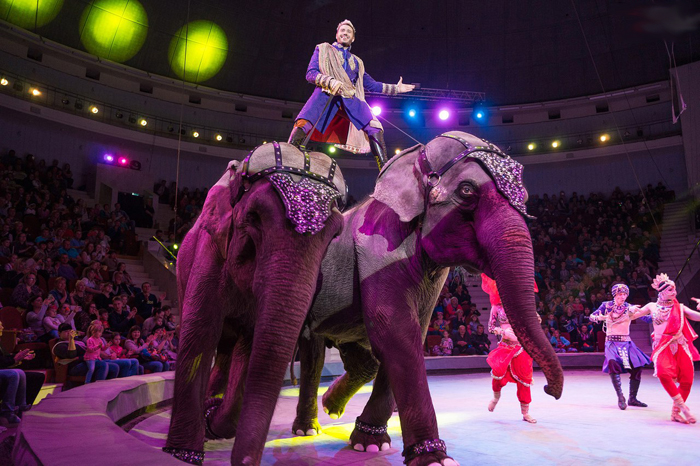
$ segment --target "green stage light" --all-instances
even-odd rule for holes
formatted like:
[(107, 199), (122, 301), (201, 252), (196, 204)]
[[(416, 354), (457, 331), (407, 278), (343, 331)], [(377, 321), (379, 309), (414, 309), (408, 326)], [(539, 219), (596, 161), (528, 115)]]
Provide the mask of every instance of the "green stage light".
[(25, 29), (33, 30), (47, 24), (53, 20), (62, 8), (63, 4), (63, 0), (0, 0), (0, 18)]
[(85, 9), (81, 17), (79, 31), (81, 41), (87, 51), (99, 57), (118, 62), (124, 62), (130, 59), (140, 50), (144, 43), (148, 32), (148, 20), (146, 12), (141, 4), (135, 0), (93, 0)]
[(210, 21), (198, 20), (185, 25), (176, 33), (169, 46), (168, 57), (171, 67), (177, 76), (186, 81), (195, 82), (206, 81), (220, 71), (226, 59), (228, 50), (228, 41), (222, 28)]

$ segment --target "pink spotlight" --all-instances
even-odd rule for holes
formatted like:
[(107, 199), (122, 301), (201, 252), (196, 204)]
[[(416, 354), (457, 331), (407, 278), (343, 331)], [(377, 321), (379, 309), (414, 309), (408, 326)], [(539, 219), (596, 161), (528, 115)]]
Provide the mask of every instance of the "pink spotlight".
[(374, 116), (378, 116), (381, 114), (382, 110), (383, 109), (379, 106), (375, 106), (371, 109)]
[(114, 156), (110, 154), (105, 154), (104, 157), (103, 156), (105, 162), (112, 163), (114, 160)]
[(450, 113), (448, 110), (444, 109), (439, 112), (438, 116), (440, 120), (444, 120), (443, 121), (448, 119), (450, 115)]
[(120, 157), (118, 161), (120, 165), (127, 165), (128, 163), (128, 159), (124, 157)]

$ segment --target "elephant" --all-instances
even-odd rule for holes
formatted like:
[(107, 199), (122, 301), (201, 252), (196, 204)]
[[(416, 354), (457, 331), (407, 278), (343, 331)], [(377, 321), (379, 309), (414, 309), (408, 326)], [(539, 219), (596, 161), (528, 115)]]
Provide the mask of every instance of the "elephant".
[(300, 393), (293, 433), (310, 436), (319, 432), (317, 397), (322, 368), (325, 343), (338, 347), (346, 372), (334, 381), (322, 398), (323, 409), (333, 418), (341, 417), (347, 403), (360, 387), (375, 378), (372, 393), (350, 436), (350, 444), (359, 450), (376, 451), (391, 447), (386, 425), (397, 404), (403, 438), (405, 463), (412, 465), (454, 464), (438, 434), (437, 422), (429, 391), (422, 348), (432, 312), (451, 265), (466, 265), (472, 272), (482, 271), (496, 280), (509, 321), (524, 349), (538, 362), (548, 381), (544, 391), (558, 399), (563, 390), (563, 373), (558, 360), (537, 319), (534, 296), (534, 261), (530, 234), (525, 222), (527, 193), (522, 183), (522, 166), (493, 145), (467, 133), (454, 131), (442, 134), (425, 145), (417, 145), (394, 156), (381, 171), (372, 196), (343, 215), (344, 231), (332, 241), (321, 265), (318, 289), (299, 340)]
[[(245, 426), (245, 435), (236, 435), (231, 458), (232, 464), (258, 464), (260, 460), (288, 361), (291, 357), (315, 292), (321, 261), (330, 242), (343, 229), (339, 207), (347, 196), (345, 181), (334, 160), (322, 153), (304, 152), (289, 144), (273, 142), (255, 148), (241, 164), (232, 163), (221, 178), (209, 191), (200, 216), (182, 243), (177, 262), (178, 295), (181, 306), (181, 336), (176, 372), (172, 414), (165, 451), (179, 459), (194, 464), (202, 464), (205, 429), (209, 438), (214, 436), (202, 415), (211, 374), (214, 386), (225, 385), (232, 388), (220, 401), (216, 414), (223, 417), (219, 436), (234, 437), (238, 422)], [(228, 371), (233, 360), (238, 370)], [(216, 363), (211, 372), (216, 351)]]

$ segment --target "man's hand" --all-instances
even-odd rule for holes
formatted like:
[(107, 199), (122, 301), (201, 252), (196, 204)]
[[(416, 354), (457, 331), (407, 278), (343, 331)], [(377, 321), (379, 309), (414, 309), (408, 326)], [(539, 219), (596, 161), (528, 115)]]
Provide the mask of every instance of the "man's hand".
[(343, 87), (343, 85), (341, 81), (334, 79), (330, 82), (329, 90), (332, 95), (336, 95), (340, 94)]
[(24, 360), (29, 358), (26, 357), (30, 354), (31, 349), (25, 349), (20, 351), (14, 355), (14, 359), (15, 363), (19, 363)]
[(400, 93), (405, 93), (410, 92), (415, 89), (415, 85), (409, 84), (404, 84), (402, 81), (402, 77), (400, 77), (400, 78), (396, 86), (397, 86), (397, 92)]

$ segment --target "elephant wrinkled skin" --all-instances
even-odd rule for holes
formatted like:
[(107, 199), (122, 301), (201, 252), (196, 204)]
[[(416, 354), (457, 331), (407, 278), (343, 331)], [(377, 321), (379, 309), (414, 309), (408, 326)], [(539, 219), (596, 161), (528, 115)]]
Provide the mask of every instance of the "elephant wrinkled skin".
[[(324, 410), (334, 418), (341, 416), (348, 401), (361, 386), (376, 377), (371, 396), (358, 421), (375, 426), (385, 426), (397, 403), (404, 444), (408, 446), (440, 437), (428, 387), (422, 347), (433, 308), (451, 266), (464, 265), (495, 278), (510, 322), (523, 347), (542, 368), (549, 384), (544, 391), (558, 399), (563, 387), (563, 376), (560, 364), (537, 320), (534, 297), (534, 264), (531, 240), (523, 215), (524, 206), (503, 194), (503, 179), (495, 178), (484, 163), (474, 158), (465, 158), (444, 173), (426, 196), (428, 177), (420, 162), (422, 146), (418, 145), (394, 157), (380, 174), (373, 197), (343, 215), (344, 229), (340, 236), (332, 241), (321, 266), (320, 288), (306, 322), (299, 344), (301, 366), (300, 397), (293, 429), (295, 433), (314, 433), (318, 430), (317, 409), (317, 391), (323, 365), (324, 341), (330, 341), (340, 352), (347, 372), (335, 381), (323, 397)], [(465, 144), (451, 137), (434, 138), (424, 147), (430, 166), (439, 169), (465, 150)], [(351, 445), (362, 450), (375, 451), (389, 447), (388, 434), (369, 435), (356, 427), (350, 438)], [(452, 463), (447, 454), (438, 452), (407, 458), (408, 464)], [(471, 146), (489, 147), (488, 143), (466, 133), (453, 132), (445, 134), (460, 137)]]
[[(188, 461), (187, 452), (202, 453), (206, 428), (208, 437), (234, 437), (239, 423), (245, 426), (245, 435), (236, 435), (231, 460), (232, 464), (258, 464), (260, 460), (286, 367), (314, 295), (321, 261), (331, 240), (342, 230), (342, 218), (333, 199), (323, 206), (329, 215), (322, 224), (317, 214), (313, 219), (313, 234), (300, 234), (288, 217), (297, 219), (308, 213), (303, 204), (286, 205), (291, 203), (267, 172), (256, 181), (246, 175), (257, 174), (283, 160), (286, 166), (296, 166), (282, 174), (284, 180), (294, 180), (293, 189), (318, 201), (328, 199), (328, 189), (345, 191), (344, 181), (334, 162), (325, 154), (311, 153), (307, 158), (296, 148), (285, 143), (271, 143), (256, 149), (236, 171), (232, 166), (209, 192), (201, 215), (181, 245), (177, 266), (179, 300), (182, 310), (181, 335), (175, 382), (175, 393), (166, 450)], [(203, 417), (205, 396), (223, 394), (206, 423)], [(322, 185), (303, 174), (307, 170), (330, 178), (331, 183)], [(211, 369), (215, 351), (217, 355), (213, 373)]]

